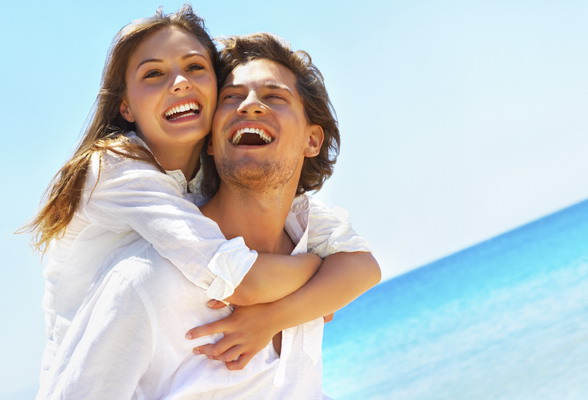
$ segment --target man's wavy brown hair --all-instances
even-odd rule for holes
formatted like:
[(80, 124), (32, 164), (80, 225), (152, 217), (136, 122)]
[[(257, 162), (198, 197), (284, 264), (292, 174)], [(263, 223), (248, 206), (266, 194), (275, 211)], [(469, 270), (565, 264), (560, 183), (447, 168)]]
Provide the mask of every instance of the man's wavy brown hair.
[[(221, 88), (228, 74), (238, 66), (257, 59), (267, 59), (282, 65), (292, 71), (296, 78), (298, 91), (301, 97), (308, 123), (320, 125), (324, 132), (324, 142), (317, 157), (305, 158), (297, 190), (297, 195), (312, 191), (317, 191), (322, 187), (326, 179), (332, 175), (334, 167), (340, 149), (340, 136), (335, 112), (328, 95), (322, 74), (312, 62), (310, 55), (303, 51), (293, 51), (283, 40), (269, 33), (257, 33), (249, 35), (235, 36), (217, 39), (223, 47), (219, 54), (221, 61), (219, 75), (219, 80)], [(215, 194), (220, 184), (220, 180), (214, 164), (213, 158), (203, 153), (202, 167), (204, 168), (204, 177), (202, 189), (206, 196), (211, 197)]]

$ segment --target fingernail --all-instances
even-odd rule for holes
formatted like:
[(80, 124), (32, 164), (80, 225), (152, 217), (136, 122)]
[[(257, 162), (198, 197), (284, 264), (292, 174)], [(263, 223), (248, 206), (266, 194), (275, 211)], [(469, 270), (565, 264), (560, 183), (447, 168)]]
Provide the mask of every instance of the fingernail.
[(212, 307), (212, 306), (216, 305), (216, 300), (209, 300), (207, 304)]
[(192, 334), (188, 332), (187, 334), (186, 332), (185, 338), (189, 340), (192, 339)]
[(199, 350), (196, 348), (194, 348), (193, 351), (194, 354), (201, 354)]

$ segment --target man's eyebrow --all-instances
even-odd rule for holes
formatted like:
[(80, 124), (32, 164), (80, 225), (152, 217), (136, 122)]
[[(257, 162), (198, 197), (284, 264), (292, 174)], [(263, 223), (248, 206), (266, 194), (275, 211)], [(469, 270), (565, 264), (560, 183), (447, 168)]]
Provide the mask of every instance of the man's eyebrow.
[(269, 80), (271, 81), (265, 81), (263, 85), (265, 88), (272, 89), (282, 90), (286, 91), (290, 94), (292, 95), (293, 94), (289, 87), (282, 83), (275, 81)]
[[(275, 81), (264, 81), (261, 86), (267, 89), (279, 90), (283, 90), (288, 92), (291, 95), (293, 95), (292, 91), (289, 88), (289, 87), (279, 82)], [(233, 84), (229, 83), (222, 86), (220, 90), (229, 89), (240, 89), (244, 87), (246, 85), (238, 84)]]
[[(192, 51), (182, 56), (183, 61), (184, 60), (193, 57), (199, 57), (205, 59), (203, 60), (207, 60), (207, 57), (201, 53), (197, 51)], [(144, 64), (152, 62), (160, 63), (164, 61), (162, 59), (154, 58), (149, 58), (144, 60), (143, 60), (138, 64), (137, 69), (138, 69)]]
[(224, 84), (220, 89), (220, 90), (229, 89), (239, 89), (244, 87), (244, 85), (228, 84)]

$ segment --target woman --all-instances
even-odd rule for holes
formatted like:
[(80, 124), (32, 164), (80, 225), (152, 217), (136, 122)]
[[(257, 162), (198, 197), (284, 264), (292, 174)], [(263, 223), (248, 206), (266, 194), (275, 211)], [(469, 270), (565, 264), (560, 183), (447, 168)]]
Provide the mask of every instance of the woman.
[[(205, 30), (201, 19), (193, 14), (190, 7), (184, 6), (178, 13), (164, 17), (160, 12), (154, 17), (136, 22), (124, 28), (116, 37), (106, 65), (95, 114), (77, 151), (60, 172), (49, 193), (49, 199), (31, 226), (38, 235), (37, 244), (39, 248), (49, 244), (49, 262), (45, 272), (47, 282), (44, 303), (48, 328), (48, 340), (43, 369), (48, 369), (89, 289), (100, 283), (94, 278), (117, 257), (117, 250), (142, 238), (150, 242), (160, 255), (168, 259), (193, 284), (204, 290), (209, 299), (224, 299), (236, 304), (267, 302), (278, 299), (298, 288), (308, 280), (319, 266), (320, 259), (313, 255), (296, 256), (258, 255), (248, 249), (240, 238), (227, 241), (214, 222), (204, 218), (192, 201), (199, 201), (196, 191), (200, 152), (204, 138), (209, 131), (216, 100), (216, 50)], [(362, 243), (353, 231), (337, 232), (338, 243)], [(325, 213), (323, 220), (335, 230), (341, 221), (320, 208), (316, 210)], [(248, 294), (249, 282), (264, 282), (263, 289)], [(317, 240), (330, 241), (334, 236), (324, 235), (324, 225)], [(266, 276), (289, 277), (278, 281), (267, 281)], [(152, 49), (159, 49), (155, 57), (151, 57)], [(193, 268), (204, 263), (207, 268)], [(266, 273), (277, 269), (280, 273)]]

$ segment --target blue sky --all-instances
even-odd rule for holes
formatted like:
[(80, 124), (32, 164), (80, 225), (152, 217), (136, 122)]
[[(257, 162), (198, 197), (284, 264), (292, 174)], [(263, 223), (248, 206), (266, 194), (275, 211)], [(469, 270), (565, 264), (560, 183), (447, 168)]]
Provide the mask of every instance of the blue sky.
[[(348, 208), (355, 228), (369, 239), (387, 277), (391, 277), (588, 198), (586, 150), (588, 146), (588, 3), (582, 0), (412, 1), (324, 1), (193, 1), (214, 36), (269, 31), (288, 39), (294, 48), (307, 50), (322, 71), (339, 117), (342, 134), (342, 152), (334, 176), (318, 196), (326, 202)], [(40, 261), (27, 246), (28, 238), (11, 234), (32, 215), (49, 180), (73, 150), (94, 101), (106, 52), (115, 33), (130, 20), (151, 15), (160, 4), (169, 12), (177, 10), (183, 2), (135, 0), (125, 2), (108, 0), (87, 3), (31, 1), (5, 4), (0, 19), (1, 48), (0, 131), (5, 142), (0, 148), (3, 186), (0, 247), (3, 257), (0, 302), (3, 311), (2, 350), (0, 365), (0, 398), (29, 398), (36, 384), (43, 342), (43, 322), (40, 307), (42, 284)]]

